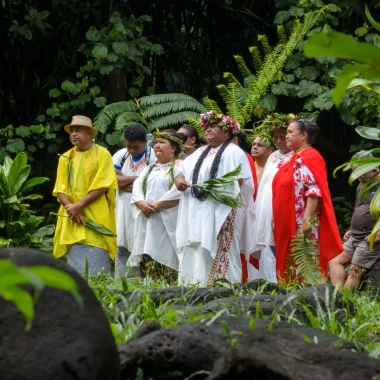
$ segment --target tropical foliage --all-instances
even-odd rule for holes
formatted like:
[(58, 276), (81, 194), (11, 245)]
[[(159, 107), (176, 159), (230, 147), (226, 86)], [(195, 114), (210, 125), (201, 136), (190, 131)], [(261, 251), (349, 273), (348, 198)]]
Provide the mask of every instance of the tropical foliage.
[(32, 285), (35, 291), (34, 300), (42, 293), (44, 287), (50, 287), (70, 292), (77, 301), (79, 305), (82, 305), (82, 300), (78, 292), (78, 286), (75, 280), (68, 274), (54, 268), (41, 266), (27, 267), (18, 267), (8, 260), (0, 259), (0, 297), (15, 304), (15, 305), (25, 317), (27, 323), (25, 329), (30, 329), (34, 316), (34, 301), (32, 295), (21, 286), (28, 285)]
[(34, 211), (32, 211), (28, 202), (37, 199), (41, 199), (42, 195), (29, 193), (37, 186), (44, 183), (50, 179), (43, 177), (37, 177), (28, 179), (31, 168), (27, 163), (27, 157), (25, 153), (20, 152), (13, 161), (9, 156), (5, 158), (3, 165), (0, 165), (0, 247), (11, 246), (23, 246), (46, 249), (51, 245), (51, 236), (54, 231), (54, 225), (48, 225), (38, 228), (45, 219), (41, 216), (36, 216)]
[[(380, 85), (380, 49), (377, 45), (366, 42), (359, 42), (351, 36), (336, 32), (329, 31), (315, 34), (309, 38), (304, 47), (305, 54), (309, 57), (329, 56), (349, 59), (354, 62), (347, 63), (339, 74), (333, 96), (335, 104), (339, 105), (344, 94), (347, 88), (360, 85), (372, 89), (377, 90)], [(366, 173), (372, 170), (378, 170), (380, 166), (380, 158), (362, 158), (348, 163), (346, 163), (337, 168), (335, 172), (339, 169), (350, 164), (356, 167), (352, 172), (349, 179), (350, 185), (361, 176)], [(373, 246), (377, 234), (380, 230), (380, 189), (377, 190), (371, 202), (370, 209), (372, 215), (377, 221), (370, 238), (370, 246)], [(380, 129), (369, 127), (358, 127), (356, 130), (362, 137), (374, 140), (380, 140)], [(380, 184), (380, 179), (374, 176), (373, 180), (367, 182), (363, 196), (364, 198), (372, 188)], [(367, 16), (370, 22), (375, 29), (380, 31), (380, 24), (376, 23), (366, 7)], [(369, 153), (380, 153), (380, 149), (376, 148), (369, 151)], [(362, 75), (361, 79), (355, 78)]]

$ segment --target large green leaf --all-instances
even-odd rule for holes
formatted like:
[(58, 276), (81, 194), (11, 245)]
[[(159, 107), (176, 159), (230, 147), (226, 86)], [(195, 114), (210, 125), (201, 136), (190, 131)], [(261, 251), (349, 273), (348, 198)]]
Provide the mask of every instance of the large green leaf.
[(16, 194), (29, 175), (30, 171), (30, 167), (27, 163), (27, 157), (24, 152), (20, 152), (15, 158), (12, 163), (8, 175), (8, 184), (10, 189), (11, 195)]
[(9, 187), (6, 175), (5, 175), (3, 167), (0, 164), (0, 190), (4, 195), (7, 199), (8, 198), (11, 196)]
[(145, 118), (155, 118), (172, 113), (175, 113), (180, 111), (185, 112), (191, 111), (201, 113), (206, 112), (205, 106), (193, 98), (189, 99), (176, 101), (172, 101), (150, 106), (144, 113)]
[(7, 157), (5, 157), (3, 165), (4, 173), (6, 177), (7, 177), (11, 166), (13, 161), (12, 160), (8, 155)]
[(362, 137), (367, 139), (376, 140), (380, 140), (380, 129), (369, 127), (360, 126), (355, 129), (358, 134)]
[(312, 57), (325, 56), (350, 59), (367, 64), (373, 67), (380, 67), (380, 58), (379, 49), (371, 43), (359, 42), (352, 37), (352, 36), (336, 32), (331, 32), (325, 33), (321, 32), (310, 36), (304, 45), (304, 52), (307, 57)]
[(50, 180), (46, 177), (36, 177), (31, 179), (30, 179), (23, 183), (23, 184), (19, 190), (22, 194), (23, 193), (37, 185), (42, 184)]
[[(379, 217), (373, 229), (372, 230), (370, 237), (369, 243), (370, 247), (370, 249), (373, 249), (373, 244), (374, 246), (376, 236), (377, 234), (380, 230), (380, 219)], [(378, 195), (380, 195), (380, 192), (378, 191), (377, 191), (375, 196)]]
[(44, 238), (45, 236), (49, 236), (53, 234), (55, 229), (55, 226), (53, 225), (47, 225), (40, 228), (36, 231), (33, 233), (32, 237), (37, 238)]
[(158, 119), (154, 120), (150, 127), (151, 127), (151, 130), (167, 128), (174, 126), (182, 125), (188, 123), (188, 117), (199, 119), (199, 113), (193, 112), (179, 112), (181, 113), (176, 113), (165, 116)]
[(380, 23), (376, 22), (372, 16), (369, 10), (367, 5), (365, 5), (365, 13), (367, 18), (370, 23), (376, 30), (380, 32)]
[(143, 125), (143, 126), (147, 126), (148, 124), (146, 119), (142, 116), (140, 112), (136, 111), (130, 111), (132, 112), (127, 111), (122, 113), (118, 116), (117, 117), (115, 123), (115, 129), (119, 131), (124, 129), (128, 124), (135, 123), (139, 123)]
[[(361, 161), (367, 161), (369, 161), (364, 164), (361, 165), (363, 166), (358, 166), (351, 174), (349, 178), (349, 183), (351, 184), (358, 178), (372, 170), (377, 169), (380, 165), (380, 159), (375, 158), (373, 159), (362, 159)], [(356, 161), (359, 163), (360, 161)]]
[(379, 219), (380, 211), (380, 189), (377, 189), (377, 190), (371, 202), (370, 206), (370, 210), (371, 214), (375, 219)]
[(9, 245), (12, 241), (12, 239), (6, 239), (2, 237), (0, 237), (0, 248), (3, 247), (8, 247)]

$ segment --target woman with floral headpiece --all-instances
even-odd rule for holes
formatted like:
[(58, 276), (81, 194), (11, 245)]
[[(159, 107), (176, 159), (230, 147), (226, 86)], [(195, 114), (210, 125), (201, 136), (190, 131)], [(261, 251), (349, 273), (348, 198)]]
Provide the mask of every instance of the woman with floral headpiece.
[(173, 129), (153, 133), (155, 139), (153, 147), (157, 162), (150, 165), (145, 168), (134, 183), (131, 201), (135, 223), (134, 232), (134, 245), (132, 253), (127, 265), (137, 267), (144, 257), (146, 262), (151, 259), (174, 270), (178, 270), (178, 260), (176, 252), (176, 229), (178, 205), (181, 194), (174, 185), (174, 178), (178, 173), (180, 162), (177, 158), (182, 152), (183, 139)]
[(311, 147), (315, 140), (319, 127), (316, 122), (302, 119), (293, 120), (288, 126), (286, 137), (287, 147), (293, 151), (293, 155), (287, 155), (279, 165), (279, 169), (273, 180), (273, 221), (276, 256), (276, 263), (277, 277), (282, 279), (297, 278), (299, 273), (289, 266), (291, 255), (291, 243), (296, 234), (302, 233), (315, 242), (318, 253), (318, 260), (321, 273), (327, 278), (328, 262), (343, 251), (327, 181), (327, 175), (325, 163), (319, 152)]
[[(240, 148), (231, 142), (234, 135), (240, 132), (240, 126), (237, 121), (225, 115), (211, 111), (201, 115), (200, 120), (200, 126), (205, 130), (207, 145), (198, 149), (190, 156), (184, 160), (175, 181), (178, 190), (183, 192), (179, 208), (177, 232), (177, 242), (179, 258), (179, 283), (184, 284), (193, 284), (198, 283), (205, 285), (224, 278), (232, 282), (241, 282), (242, 274), (240, 251), (251, 253), (252, 246), (250, 221), (254, 189), (251, 171), (246, 155)], [(236, 169), (241, 166), (240, 180), (226, 186), (224, 190), (234, 198), (239, 198), (244, 206), (236, 208), (218, 202), (208, 197), (193, 185), (202, 183), (210, 179), (217, 179)]]

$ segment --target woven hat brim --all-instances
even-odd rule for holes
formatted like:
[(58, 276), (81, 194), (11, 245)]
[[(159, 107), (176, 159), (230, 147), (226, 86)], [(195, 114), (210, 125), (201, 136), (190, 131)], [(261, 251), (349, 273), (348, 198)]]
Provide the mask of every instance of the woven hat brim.
[(87, 126), (82, 124), (67, 124), (69, 125), (65, 125), (64, 128), (65, 131), (70, 134), (70, 127), (73, 126), (78, 126), (85, 127), (90, 129), (92, 133), (92, 136), (96, 136), (98, 134), (98, 130), (96, 128)]

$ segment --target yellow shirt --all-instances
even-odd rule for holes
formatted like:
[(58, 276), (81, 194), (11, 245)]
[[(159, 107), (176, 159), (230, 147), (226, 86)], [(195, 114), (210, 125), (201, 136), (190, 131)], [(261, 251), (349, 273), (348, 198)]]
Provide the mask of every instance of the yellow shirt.
[[(115, 191), (118, 187), (116, 176), (111, 155), (106, 149), (94, 143), (91, 148), (85, 152), (77, 152), (75, 147), (64, 154), (60, 157), (58, 166), (56, 183), (52, 194), (57, 197), (58, 193), (65, 193), (72, 203), (76, 203), (82, 199), (91, 191), (102, 188), (107, 188), (107, 192), (98, 199), (84, 208), (82, 214), (84, 218), (102, 224), (107, 228), (116, 234), (115, 209)], [(116, 238), (104, 236), (80, 224), (74, 222), (70, 219), (59, 216), (54, 237), (54, 256), (58, 258), (64, 255), (72, 244), (78, 243), (105, 249), (113, 260), (116, 253)], [(65, 208), (61, 205), (58, 213), (67, 216)]]

